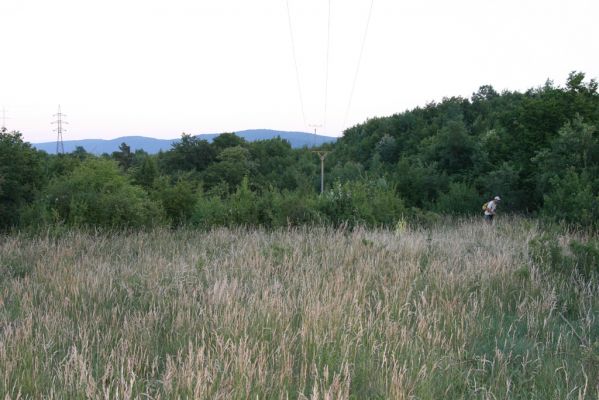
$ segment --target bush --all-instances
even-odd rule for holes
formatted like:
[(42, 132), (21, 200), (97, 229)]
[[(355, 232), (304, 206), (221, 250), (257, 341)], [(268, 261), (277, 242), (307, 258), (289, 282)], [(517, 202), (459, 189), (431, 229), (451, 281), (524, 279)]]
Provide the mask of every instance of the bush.
[(154, 189), (152, 193), (152, 198), (161, 204), (171, 224), (175, 226), (184, 224), (189, 221), (194, 211), (196, 200), (197, 200), (194, 187), (191, 179), (180, 178), (172, 185), (167, 177), (161, 177), (155, 182)]
[(221, 198), (215, 195), (205, 197), (201, 196), (198, 200), (193, 212), (192, 219), (192, 224), (199, 227), (206, 229), (216, 226), (255, 226), (259, 225), (258, 212), (257, 195), (250, 190), (247, 177), (242, 180), (241, 184), (231, 196), (225, 198)]
[(483, 201), (476, 190), (467, 184), (462, 182), (452, 182), (449, 186), (449, 191), (440, 195), (437, 200), (435, 206), (435, 210), (440, 213), (459, 215), (465, 215), (477, 213), (480, 213)]
[(316, 203), (318, 198), (313, 194), (303, 194), (296, 192), (269, 190), (264, 193), (259, 199), (259, 217), (261, 225), (268, 227), (279, 227), (305, 225), (315, 224), (321, 221), (322, 217), (318, 212)]
[(229, 205), (223, 200), (217, 196), (200, 196), (197, 201), (191, 218), (191, 224), (199, 228), (208, 229), (217, 226), (226, 226), (230, 225), (230, 220)]
[(354, 226), (358, 224), (364, 224), (370, 226), (393, 226), (397, 220), (405, 214), (406, 210), (402, 199), (395, 195), (395, 189), (388, 186), (384, 178), (373, 182), (366, 181), (350, 182), (343, 184), (338, 182), (328, 191), (319, 197), (317, 204), (318, 210), (326, 220), (336, 226), (343, 224)]
[[(142, 189), (131, 184), (127, 177), (123, 175), (115, 162), (101, 159), (88, 159), (77, 168), (66, 176), (55, 178), (38, 198), (36, 204), (27, 212), (29, 224), (38, 225), (60, 222), (70, 226), (91, 226), (98, 227), (121, 228), (150, 226), (164, 222), (163, 210), (158, 204), (150, 200), (146, 192)], [(33, 220), (37, 215), (42, 220)]]
[(542, 211), (542, 215), (550, 220), (561, 221), (585, 227), (595, 227), (599, 218), (599, 196), (593, 192), (592, 179), (585, 173), (579, 174), (570, 169), (563, 178), (555, 177), (551, 180), (551, 191), (544, 196), (544, 205)]

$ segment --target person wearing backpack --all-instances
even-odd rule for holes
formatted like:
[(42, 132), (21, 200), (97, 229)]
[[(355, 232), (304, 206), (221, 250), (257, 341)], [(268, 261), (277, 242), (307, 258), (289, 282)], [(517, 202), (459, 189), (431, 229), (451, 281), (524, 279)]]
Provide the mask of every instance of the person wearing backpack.
[(501, 198), (499, 196), (495, 196), (494, 199), (488, 202), (483, 205), (484, 215), (484, 219), (488, 224), (492, 224), (493, 222), (494, 215), (495, 215), (498, 203), (501, 202)]

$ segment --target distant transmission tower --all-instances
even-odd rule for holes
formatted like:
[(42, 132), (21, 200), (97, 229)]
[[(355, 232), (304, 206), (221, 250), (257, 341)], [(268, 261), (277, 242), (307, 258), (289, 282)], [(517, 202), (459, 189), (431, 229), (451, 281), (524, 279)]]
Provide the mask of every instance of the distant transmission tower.
[(56, 121), (53, 121), (52, 124), (56, 124), (57, 128), (53, 131), (57, 132), (56, 153), (59, 154), (64, 154), (63, 136), (62, 135), (66, 130), (63, 129), (63, 124), (69, 124), (61, 119), (66, 116), (66, 115), (61, 112), (61, 108), (59, 104), (57, 114), (52, 115), (56, 118)]

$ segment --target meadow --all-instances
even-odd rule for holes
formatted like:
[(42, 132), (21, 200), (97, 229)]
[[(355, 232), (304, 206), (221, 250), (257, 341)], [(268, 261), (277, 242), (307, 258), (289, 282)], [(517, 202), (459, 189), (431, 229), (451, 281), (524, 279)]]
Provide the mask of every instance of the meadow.
[(216, 229), (206, 232), (188, 229), (109, 233), (75, 230), (29, 234), (13, 234), (0, 237), (0, 399), (169, 399), (173, 398), (234, 399), (599, 399), (599, 292), (593, 251), (578, 251), (594, 238), (579, 232), (545, 228), (530, 220), (505, 218), (492, 227), (470, 219), (428, 229), (401, 224), (391, 230), (306, 227), (273, 230), (245, 229)]

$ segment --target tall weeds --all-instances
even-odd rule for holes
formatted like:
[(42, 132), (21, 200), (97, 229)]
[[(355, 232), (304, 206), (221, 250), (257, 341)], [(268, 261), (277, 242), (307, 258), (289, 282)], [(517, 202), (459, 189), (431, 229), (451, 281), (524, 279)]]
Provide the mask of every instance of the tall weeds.
[[(582, 278), (574, 268), (566, 274), (553, 272), (558, 266), (544, 267), (542, 258), (532, 255), (528, 245), (546, 233), (532, 222), (511, 219), (489, 227), (477, 221), (463, 221), (444, 228), (386, 230), (299, 228), (272, 232), (222, 229), (205, 232), (181, 229), (111, 235), (76, 231), (30, 237), (15, 235), (0, 240), (0, 399), (46, 398), (137, 398), (284, 399), (447, 398), (596, 399), (599, 395), (599, 300), (596, 276)], [(569, 235), (555, 234), (567, 254)]]

